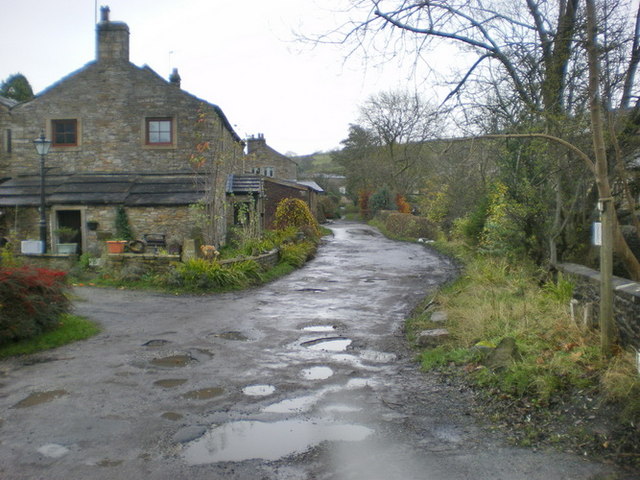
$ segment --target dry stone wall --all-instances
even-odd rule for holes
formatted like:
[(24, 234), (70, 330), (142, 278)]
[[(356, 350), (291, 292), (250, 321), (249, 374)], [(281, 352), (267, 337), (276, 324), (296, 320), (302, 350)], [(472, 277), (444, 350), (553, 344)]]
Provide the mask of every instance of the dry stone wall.
[[(640, 350), (640, 283), (613, 276), (614, 296), (614, 315), (621, 344)], [(583, 307), (591, 305), (587, 310), (594, 317), (590, 320), (593, 324), (598, 324), (598, 313), (600, 281), (600, 274), (596, 271), (581, 265), (571, 264), (559, 264), (558, 269), (570, 278), (575, 283), (574, 298)]]

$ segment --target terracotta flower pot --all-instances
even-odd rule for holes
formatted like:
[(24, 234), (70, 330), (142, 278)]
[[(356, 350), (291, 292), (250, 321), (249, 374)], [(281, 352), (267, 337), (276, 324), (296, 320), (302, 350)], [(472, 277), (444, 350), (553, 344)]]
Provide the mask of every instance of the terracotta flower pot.
[(108, 250), (109, 253), (123, 253), (126, 245), (127, 241), (114, 240), (112, 241), (106, 241)]

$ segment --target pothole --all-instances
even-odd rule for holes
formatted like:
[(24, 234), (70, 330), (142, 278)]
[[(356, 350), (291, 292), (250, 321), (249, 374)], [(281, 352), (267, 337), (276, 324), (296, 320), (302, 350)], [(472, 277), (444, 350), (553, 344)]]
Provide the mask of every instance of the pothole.
[(336, 326), (330, 325), (312, 325), (310, 326), (304, 327), (302, 330), (304, 331), (318, 333), (333, 332), (336, 330)]
[(328, 338), (324, 338), (303, 342), (301, 345), (308, 348), (312, 350), (321, 351), (329, 351), (334, 352), (345, 351), (352, 342), (352, 340), (347, 338), (341, 337), (332, 337)]
[(32, 393), (32, 394), (15, 404), (12, 408), (26, 408), (49, 402), (53, 400), (62, 396), (68, 395), (69, 392), (65, 390), (52, 390), (54, 391), (38, 392)]
[(220, 387), (214, 387), (210, 388), (206, 388), (197, 390), (190, 391), (182, 395), (183, 398), (191, 399), (196, 400), (205, 400), (213, 398), (219, 396), (224, 393), (224, 389)]
[(219, 338), (227, 340), (238, 341), (246, 341), (250, 338), (238, 331), (227, 331), (229, 332), (215, 333), (209, 334), (208, 337)]
[(163, 346), (169, 343), (172, 343), (168, 340), (160, 339), (153, 339), (148, 341), (141, 345), (148, 347), (158, 347)]
[(154, 382), (154, 385), (157, 386), (164, 388), (174, 388), (179, 386), (182, 385), (188, 381), (185, 379), (162, 379)]
[(325, 441), (346, 441), (355, 442), (364, 440), (373, 433), (372, 429), (360, 425), (328, 423), (315, 420), (288, 420), (272, 423), (253, 421), (240, 421), (227, 424), (212, 429), (203, 436), (187, 446), (183, 453), (184, 460), (191, 465), (196, 465), (227, 461), (237, 462), (252, 459), (276, 460), (294, 454), (299, 454)]
[(163, 418), (173, 421), (177, 421), (182, 419), (183, 415), (179, 413), (173, 412), (165, 412), (160, 416)]
[(251, 385), (243, 388), (242, 391), (244, 395), (251, 396), (268, 396), (274, 393), (276, 389), (273, 385)]
[(305, 379), (310, 380), (323, 380), (333, 376), (334, 372), (330, 367), (322, 366), (317, 366), (302, 370), (301, 374)]
[(197, 361), (194, 357), (184, 354), (179, 355), (175, 355), (153, 359), (151, 362), (153, 365), (163, 367), (184, 367), (192, 363)]

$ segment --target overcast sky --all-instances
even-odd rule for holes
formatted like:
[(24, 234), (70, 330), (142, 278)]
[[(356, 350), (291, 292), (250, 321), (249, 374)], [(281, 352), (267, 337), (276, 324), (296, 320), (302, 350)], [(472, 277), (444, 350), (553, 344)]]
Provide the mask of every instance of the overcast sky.
[[(306, 154), (335, 149), (348, 134), (348, 124), (357, 121), (358, 107), (372, 93), (399, 88), (414, 88), (410, 67), (402, 68), (395, 62), (381, 68), (371, 61), (366, 69), (358, 58), (345, 59), (345, 47), (322, 45), (315, 47), (295, 41), (295, 32), (311, 35), (327, 31), (345, 20), (336, 7), (347, 2), (336, 0), (103, 0), (96, 5), (110, 5), (110, 20), (126, 22), (130, 30), (130, 61), (139, 66), (148, 65), (166, 79), (176, 66), (182, 78), (182, 88), (195, 96), (220, 106), (240, 136), (263, 133), (269, 145), (282, 153)], [(0, 0), (2, 19), (0, 30), (0, 81), (19, 71), (27, 77), (36, 94), (95, 58), (95, 32), (96, 2), (92, 0)]]

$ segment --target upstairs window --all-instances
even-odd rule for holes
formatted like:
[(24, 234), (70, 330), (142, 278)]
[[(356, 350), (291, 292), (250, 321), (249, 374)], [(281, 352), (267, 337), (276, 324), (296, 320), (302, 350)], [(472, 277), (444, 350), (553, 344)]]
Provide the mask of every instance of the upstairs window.
[(251, 173), (253, 174), (260, 175), (261, 171), (260, 167), (252, 167), (251, 169)]
[(78, 146), (78, 127), (76, 119), (61, 119), (59, 120), (52, 120), (52, 145), (55, 147), (59, 147)]
[(264, 167), (264, 176), (270, 177), (274, 177), (274, 167)]
[(172, 145), (173, 141), (173, 123), (171, 118), (148, 118), (146, 121), (146, 145), (154, 145), (161, 146)]

